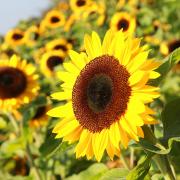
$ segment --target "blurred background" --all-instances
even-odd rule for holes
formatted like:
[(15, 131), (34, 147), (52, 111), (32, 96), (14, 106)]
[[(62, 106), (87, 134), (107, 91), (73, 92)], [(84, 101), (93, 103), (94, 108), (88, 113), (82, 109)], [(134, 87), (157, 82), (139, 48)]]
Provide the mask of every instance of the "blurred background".
[(0, 34), (5, 34), (8, 30), (12, 28), (21, 20), (25, 20), (31, 17), (35, 17), (40, 16), (43, 11), (47, 9), (50, 5), (51, 4), (52, 6), (52, 1), (50, 0), (12, 0), (1, 1), (0, 12)]
[[(120, 158), (116, 157), (112, 161), (105, 153), (101, 163), (97, 163), (95, 159), (89, 160), (85, 158), (76, 159), (74, 152), (75, 144), (70, 145), (66, 142), (62, 142), (62, 139), (55, 139), (55, 135), (52, 132), (53, 127), (60, 121), (56, 118), (50, 118), (45, 113), (54, 106), (65, 103), (52, 100), (50, 94), (61, 90), (59, 85), (62, 83), (56, 73), (63, 70), (62, 63), (69, 60), (68, 52), (72, 49), (80, 52), (84, 52), (83, 39), (85, 33), (91, 33), (94, 29), (102, 38), (109, 27), (116, 31), (123, 29), (124, 33), (130, 34), (142, 38), (141, 44), (146, 46), (151, 49), (149, 57), (161, 61), (165, 58), (168, 58), (170, 54), (180, 46), (180, 0), (67, 0), (0, 0), (0, 68), (5, 66), (12, 66), (10, 60), (14, 54), (18, 59), (14, 66), (21, 67), (21, 71), (27, 76), (28, 82), (28, 88), (21, 94), (15, 97), (11, 94), (6, 94), (10, 88), (5, 89), (2, 94), (2, 89), (0, 89), (0, 179), (9, 180), (58, 180), (62, 179), (73, 180), (110, 180), (116, 177), (123, 178), (128, 174), (130, 169), (136, 167), (138, 161), (142, 159), (146, 156), (141, 146), (133, 141), (130, 143), (128, 149), (122, 149), (122, 155)], [(156, 137), (160, 139), (164, 137), (163, 123), (161, 117), (161, 112), (166, 104), (180, 97), (180, 66), (178, 63), (167, 76), (160, 86), (161, 92), (161, 97), (151, 104), (151, 108), (156, 112), (155, 117), (160, 124), (150, 126)], [(174, 148), (169, 157), (177, 174), (180, 174), (180, 148), (179, 144), (174, 144)], [(163, 180), (163, 175), (153, 160), (147, 178), (155, 180)], [(11, 74), (11, 82), (15, 82), (13, 88), (22, 87), (20, 83), (17, 87), (16, 80)], [(172, 109), (172, 114), (178, 114), (178, 110), (174, 107), (175, 113)], [(166, 69), (168, 72), (174, 64), (172, 63)], [(175, 127), (180, 127), (180, 124), (176, 124)], [(1, 77), (0, 82), (4, 83)]]

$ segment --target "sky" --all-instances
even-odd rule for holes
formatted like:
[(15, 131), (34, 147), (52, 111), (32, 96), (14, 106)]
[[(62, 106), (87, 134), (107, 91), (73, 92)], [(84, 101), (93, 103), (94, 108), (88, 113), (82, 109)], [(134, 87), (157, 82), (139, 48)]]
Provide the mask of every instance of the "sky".
[(19, 20), (24, 20), (30, 17), (36, 17), (42, 14), (40, 13), (47, 8), (48, 8), (51, 3), (50, 0), (0, 0), (0, 34), (3, 35), (11, 28), (12, 28), (16, 25)]

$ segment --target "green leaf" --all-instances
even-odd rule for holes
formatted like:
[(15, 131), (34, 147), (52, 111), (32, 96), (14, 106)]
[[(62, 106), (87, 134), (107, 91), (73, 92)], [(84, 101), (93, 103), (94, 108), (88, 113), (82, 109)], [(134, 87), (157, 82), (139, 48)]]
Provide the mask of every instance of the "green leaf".
[(169, 154), (173, 146), (174, 141), (175, 142), (179, 142), (180, 141), (180, 137), (175, 137), (168, 139), (168, 142), (166, 137), (166, 139), (161, 139), (161, 142), (164, 144), (166, 144), (166, 147), (165, 147), (162, 145), (160, 143), (153, 135), (152, 131), (146, 126), (141, 127), (143, 128), (144, 133), (145, 137), (144, 138), (140, 138), (139, 142), (138, 144), (142, 147), (149, 152), (157, 154)]
[(112, 169), (108, 171), (103, 175), (102, 176), (100, 179), (101, 180), (123, 180), (127, 179), (125, 177), (128, 175), (129, 171), (129, 170), (122, 168), (114, 168), (116, 169)]
[(126, 178), (128, 180), (140, 180), (144, 179), (147, 175), (149, 171), (150, 167), (150, 163), (152, 155), (148, 155), (146, 156), (141, 159), (140, 160), (137, 166), (134, 168), (133, 169), (128, 175)]
[(97, 164), (94, 164), (87, 169), (83, 171), (77, 175), (74, 175), (65, 179), (66, 180), (87, 180), (85, 179), (92, 180), (99, 180), (102, 175), (106, 172), (108, 171), (108, 169), (104, 164), (100, 163), (95, 163)]
[(149, 84), (154, 86), (158, 86), (161, 82), (166, 76), (170, 70), (171, 70), (173, 66), (177, 64), (180, 60), (180, 48), (179, 48), (175, 50), (166, 58), (165, 57), (164, 63), (157, 69), (155, 71), (160, 73), (162, 75), (158, 78), (150, 81)]
[(164, 128), (164, 139), (168, 139), (172, 137), (180, 137), (180, 98), (177, 99), (172, 101), (167, 104), (162, 112), (162, 120)]
[(61, 141), (63, 141), (59, 139), (55, 139), (55, 137), (56, 135), (52, 133), (52, 129), (49, 129), (51, 130), (47, 130), (49, 131), (47, 132), (45, 141), (40, 147), (40, 149), (39, 149), (42, 156), (42, 157), (49, 158), (60, 148), (61, 144)]
[(2, 144), (0, 149), (1, 153), (8, 157), (9, 155), (9, 157), (15, 154), (19, 151), (19, 152), (23, 150), (25, 150), (26, 145), (25, 141), (23, 137), (21, 137), (11, 140), (6, 141)]

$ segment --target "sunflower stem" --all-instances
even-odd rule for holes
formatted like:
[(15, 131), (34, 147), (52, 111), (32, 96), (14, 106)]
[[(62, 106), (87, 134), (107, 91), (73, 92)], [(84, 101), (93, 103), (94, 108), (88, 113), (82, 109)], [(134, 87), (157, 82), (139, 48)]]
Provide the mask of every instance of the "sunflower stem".
[[(174, 177), (176, 176), (175, 173), (172, 168), (168, 160), (168, 156), (167, 155), (156, 154), (153, 158), (159, 168), (161, 172), (164, 176), (165, 180), (173, 180), (177, 179)], [(147, 126), (144, 126), (143, 129), (145, 131), (146, 135), (145, 134), (146, 139), (150, 141), (153, 144), (155, 144), (162, 149), (165, 149), (163, 145), (161, 145), (161, 144), (156, 138), (154, 134), (151, 129)]]
[(153, 158), (159, 168), (161, 172), (164, 176), (165, 180), (174, 180), (176, 179), (171, 167), (169, 162), (168, 159), (167, 155), (160, 155), (158, 154), (153, 157)]
[(37, 180), (41, 180), (44, 178), (42, 178), (40, 173), (34, 162), (32, 154), (28, 143), (27, 144), (26, 149), (27, 157), (32, 168), (33, 170), (34, 168), (35, 175)]
[(124, 167), (129, 170), (131, 169), (129, 164), (126, 159), (123, 152), (121, 154), (121, 161)]
[(134, 150), (131, 146), (130, 148), (130, 168), (132, 169), (134, 166)]
[(16, 120), (15, 119), (12, 115), (11, 113), (7, 113), (7, 115), (13, 126), (16, 134), (18, 136), (20, 132), (19, 129), (19, 127)]

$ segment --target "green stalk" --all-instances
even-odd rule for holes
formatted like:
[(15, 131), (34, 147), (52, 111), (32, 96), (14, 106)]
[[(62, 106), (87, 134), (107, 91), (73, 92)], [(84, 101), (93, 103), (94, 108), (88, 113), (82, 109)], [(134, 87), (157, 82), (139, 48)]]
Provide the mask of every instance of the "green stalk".
[(14, 118), (11, 113), (6, 113), (14, 128), (16, 135), (18, 136), (20, 132), (19, 127), (17, 122)]
[(37, 180), (41, 180), (44, 178), (42, 178), (40, 173), (34, 162), (32, 154), (28, 143), (27, 142), (26, 151), (28, 160), (32, 168), (33, 170), (34, 168), (35, 175)]
[[(174, 180), (176, 179), (172, 169), (170, 165), (170, 162), (168, 161), (168, 157), (167, 155), (156, 154), (153, 158), (162, 174), (164, 175), (165, 180)], [(163, 145), (160, 144), (149, 127), (148, 126), (144, 126), (143, 128), (145, 136), (145, 138), (153, 144), (154, 144), (158, 145), (161, 149), (165, 149)]]
[(160, 155), (158, 154), (153, 157), (153, 158), (159, 168), (165, 179), (166, 180), (174, 180), (177, 178), (175, 178), (172, 170), (170, 166), (169, 162), (167, 158), (167, 155)]
[(124, 167), (128, 170), (132, 169), (130, 167), (130, 166), (125, 157), (123, 151), (121, 151), (121, 155), (120, 158), (121, 156), (121, 161)]

